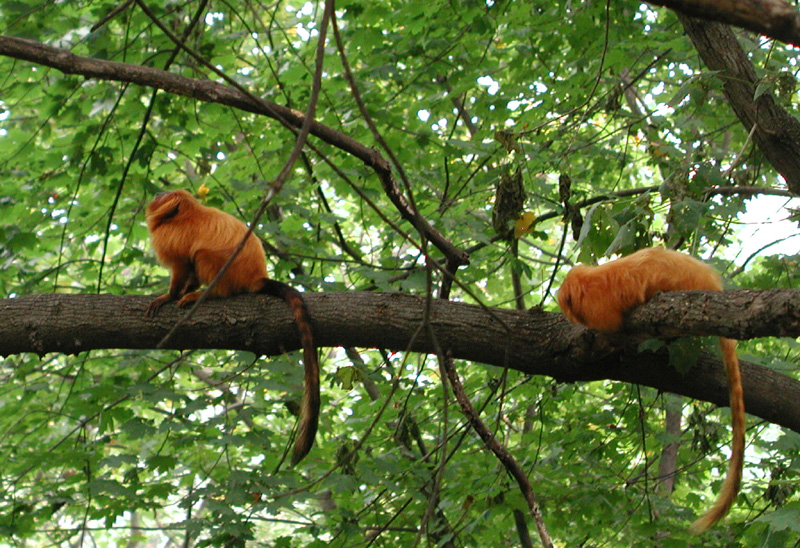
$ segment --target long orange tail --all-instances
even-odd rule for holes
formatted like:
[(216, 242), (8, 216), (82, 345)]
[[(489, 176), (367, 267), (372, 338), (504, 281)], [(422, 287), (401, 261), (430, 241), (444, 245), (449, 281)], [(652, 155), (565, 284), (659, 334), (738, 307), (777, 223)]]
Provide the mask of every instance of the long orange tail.
[(314, 344), (309, 314), (301, 293), (285, 283), (264, 278), (262, 288), (257, 292), (282, 298), (290, 307), (299, 331), (304, 353), (304, 393), (301, 405), (299, 427), (291, 460), (293, 465), (299, 463), (309, 452), (313, 445), (318, 427), (320, 407), (320, 377), (317, 351)]
[(741, 374), (736, 348), (736, 341), (720, 337), (720, 344), (729, 387), (729, 395), (732, 425), (732, 433), (731, 456), (725, 481), (714, 505), (690, 526), (691, 532), (697, 534), (704, 532), (725, 516), (735, 501), (740, 488), (744, 458), (745, 438), (745, 427), (746, 429), (744, 398)]

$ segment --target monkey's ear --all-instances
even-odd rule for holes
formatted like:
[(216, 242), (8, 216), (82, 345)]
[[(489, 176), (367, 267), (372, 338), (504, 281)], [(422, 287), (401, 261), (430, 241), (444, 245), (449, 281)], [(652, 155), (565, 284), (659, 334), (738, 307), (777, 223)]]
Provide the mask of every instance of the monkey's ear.
[(161, 221), (163, 222), (175, 217), (179, 212), (180, 206), (178, 202), (176, 202), (173, 208), (172, 208), (166, 212), (165, 213), (165, 214), (161, 216)]
[(180, 208), (180, 202), (175, 200), (174, 204), (163, 212), (158, 211), (156, 212), (152, 212), (148, 208), (148, 220), (149, 228), (151, 231), (161, 226), (178, 215)]

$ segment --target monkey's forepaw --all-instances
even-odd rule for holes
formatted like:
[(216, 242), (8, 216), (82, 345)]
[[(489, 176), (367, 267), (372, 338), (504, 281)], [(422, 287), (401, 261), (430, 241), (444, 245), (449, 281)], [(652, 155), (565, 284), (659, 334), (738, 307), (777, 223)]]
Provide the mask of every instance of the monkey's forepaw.
[(157, 315), (160, 309), (163, 305), (171, 300), (169, 295), (163, 295), (158, 297), (151, 302), (146, 309), (145, 314), (148, 317), (153, 317)]
[(180, 308), (185, 308), (190, 306), (196, 302), (199, 298), (202, 293), (201, 291), (194, 291), (196, 292), (189, 293), (185, 295), (178, 301), (177, 306)]

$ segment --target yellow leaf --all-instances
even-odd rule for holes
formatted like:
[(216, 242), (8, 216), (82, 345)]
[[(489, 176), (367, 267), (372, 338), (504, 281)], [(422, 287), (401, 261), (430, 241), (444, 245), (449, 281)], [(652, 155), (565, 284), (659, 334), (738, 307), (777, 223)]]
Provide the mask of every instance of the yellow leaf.
[(519, 219), (514, 222), (514, 237), (518, 239), (528, 232), (536, 220), (536, 216), (531, 212), (525, 212)]
[(210, 190), (204, 183), (198, 188), (197, 193), (197, 195), (200, 199), (204, 201), (207, 196), (210, 192)]

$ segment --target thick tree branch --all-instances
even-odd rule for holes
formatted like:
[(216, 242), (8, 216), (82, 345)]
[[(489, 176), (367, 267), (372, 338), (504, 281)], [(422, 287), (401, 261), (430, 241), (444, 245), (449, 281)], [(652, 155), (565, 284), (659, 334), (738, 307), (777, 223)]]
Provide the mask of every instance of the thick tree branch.
[[(30, 40), (7, 36), (0, 36), (0, 55), (31, 62), (54, 68), (66, 74), (76, 74), (88, 78), (126, 82), (159, 89), (201, 101), (221, 104), (283, 121), (296, 128), (302, 127), (305, 118), (302, 112), (262, 99), (255, 100), (238, 89), (205, 79), (196, 79), (149, 67), (105, 60), (78, 56), (70, 52)], [(404, 219), (412, 224), (451, 261), (455, 261), (459, 265), (467, 264), (469, 260), (468, 254), (453, 244), (412, 209), (407, 200), (400, 192), (389, 163), (375, 150), (330, 127), (315, 121), (310, 122), (310, 133), (327, 143), (356, 157), (375, 171), (390, 199)]]
[[(705, 355), (686, 376), (669, 366), (665, 353), (636, 353), (635, 344), (642, 335), (601, 336), (567, 323), (562, 314), (491, 309), (446, 301), (434, 301), (431, 322), (439, 347), (457, 358), (513, 369), (532, 375), (546, 375), (563, 382), (611, 379), (645, 385), (724, 406), (728, 403), (726, 379), (719, 359)], [(155, 320), (143, 316), (151, 296), (73, 295), (50, 294), (0, 300), (0, 356), (26, 352), (45, 354), (51, 352), (76, 353), (94, 349), (115, 348), (152, 349), (181, 314), (173, 305), (165, 307)], [(771, 335), (800, 336), (800, 290), (736, 291), (718, 293), (686, 292), (663, 294), (632, 313), (626, 326), (645, 329), (662, 337), (678, 333), (668, 325), (681, 325), (681, 334), (723, 335), (741, 339)], [(305, 294), (313, 321), (317, 343), (322, 346), (379, 347), (399, 351), (434, 352), (434, 344), (426, 330), (418, 331), (424, 315), (425, 299), (401, 294), (339, 292)], [(273, 355), (301, 347), (291, 315), (283, 302), (268, 297), (247, 296), (205, 303), (195, 316), (175, 334), (170, 349), (206, 348), (238, 349)], [(747, 412), (800, 433), (800, 382), (766, 368), (742, 362)]]
[(720, 23), (703, 21), (678, 13), (678, 17), (706, 66), (713, 71), (719, 71), (718, 77), (723, 81), (723, 92), (728, 102), (748, 133), (755, 128), (753, 139), (772, 166), (784, 177), (791, 192), (800, 195), (800, 123), (776, 102), (772, 94), (768, 92), (756, 97), (755, 92), (759, 82), (755, 69), (730, 28)]
[(763, 337), (798, 337), (800, 333), (800, 291), (788, 289), (760, 290), (728, 290), (722, 293), (702, 291), (670, 292), (657, 294), (647, 305), (633, 310), (626, 319), (626, 326), (629, 330), (657, 337), (674, 337), (687, 334), (724, 336), (739, 340)]
[(702, 19), (735, 25), (793, 45), (800, 46), (800, 14), (796, 7), (782, 0), (647, 0), (652, 4), (668, 7), (677, 12)]

